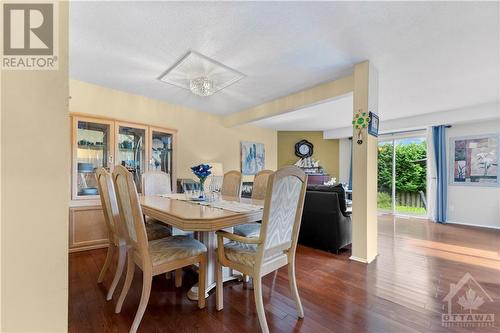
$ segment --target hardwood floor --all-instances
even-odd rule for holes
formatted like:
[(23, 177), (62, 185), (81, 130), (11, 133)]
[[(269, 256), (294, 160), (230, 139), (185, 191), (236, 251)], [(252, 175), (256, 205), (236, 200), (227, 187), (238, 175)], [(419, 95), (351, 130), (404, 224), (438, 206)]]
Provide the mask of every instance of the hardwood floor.
[[(451, 225), (441, 225), (418, 219), (408, 219), (379, 216), (379, 256), (372, 264), (367, 265), (349, 260), (350, 251), (344, 250), (339, 256), (300, 246), (297, 252), (297, 280), (305, 314), (304, 320), (297, 320), (289, 289), (286, 268), (265, 277), (263, 293), (267, 319), (271, 332), (500, 332), (500, 231)], [(211, 293), (205, 310), (197, 310), (197, 304), (187, 299), (186, 292), (196, 279), (196, 274), (185, 270), (183, 288), (174, 288), (174, 279), (166, 280), (163, 275), (154, 278), (150, 301), (138, 332), (259, 332), (259, 326), (251, 287), (236, 282), (224, 285), (224, 311), (215, 311), (215, 295)], [(118, 291), (111, 302), (105, 301), (106, 289), (111, 283), (112, 273), (107, 274), (103, 285), (96, 285), (97, 278), (105, 258), (105, 249), (70, 254), (70, 279), (69, 332), (128, 332), (139, 303), (142, 277), (137, 270), (131, 290), (120, 314), (113, 313)], [(457, 327), (443, 328), (440, 315), (448, 310), (443, 299), (450, 290), (450, 284), (457, 283), (468, 271), (494, 301), (481, 294), (484, 302), (475, 313), (495, 314), (495, 327), (465, 328)]]

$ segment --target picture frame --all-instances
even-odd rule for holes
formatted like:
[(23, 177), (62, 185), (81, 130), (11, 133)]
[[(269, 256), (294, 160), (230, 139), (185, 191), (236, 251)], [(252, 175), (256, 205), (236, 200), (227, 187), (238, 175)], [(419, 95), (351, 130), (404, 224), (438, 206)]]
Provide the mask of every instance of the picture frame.
[(449, 185), (462, 186), (500, 187), (500, 169), (498, 166), (498, 160), (500, 156), (500, 133), (490, 133), (490, 134), (456, 137), (450, 138), (449, 159), (449, 177), (448, 181)]
[(370, 111), (369, 114), (370, 122), (369, 120), (368, 130), (368, 134), (372, 135), (373, 136), (378, 137), (379, 127), (379, 119), (378, 115)]
[(240, 141), (240, 151), (241, 171), (243, 175), (254, 175), (265, 168), (265, 147), (263, 143), (252, 142), (244, 141)]

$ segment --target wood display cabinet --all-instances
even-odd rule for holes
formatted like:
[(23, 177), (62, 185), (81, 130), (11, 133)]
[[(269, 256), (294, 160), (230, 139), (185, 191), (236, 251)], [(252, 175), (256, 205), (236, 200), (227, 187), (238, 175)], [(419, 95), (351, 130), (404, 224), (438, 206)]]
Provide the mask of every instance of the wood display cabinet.
[(103, 167), (112, 172), (115, 165), (123, 165), (132, 173), (139, 193), (141, 192), (141, 177), (145, 170), (159, 170), (169, 173), (171, 177), (171, 184), (175, 184), (176, 180), (174, 165), (175, 141), (176, 131), (144, 124), (132, 123), (111, 119), (91, 117), (84, 115), (71, 115), (72, 137), (72, 174), (71, 199), (69, 209), (69, 246), (70, 252), (99, 248), (107, 246), (107, 232), (103, 213), (100, 202), (95, 173), (98, 168)]

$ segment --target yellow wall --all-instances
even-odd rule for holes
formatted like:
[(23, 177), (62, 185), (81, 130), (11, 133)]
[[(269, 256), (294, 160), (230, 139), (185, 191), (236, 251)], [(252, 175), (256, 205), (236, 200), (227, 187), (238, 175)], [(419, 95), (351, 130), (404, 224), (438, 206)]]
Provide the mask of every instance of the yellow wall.
[[(224, 171), (235, 170), (240, 170), (240, 141), (253, 141), (265, 144), (265, 161), (267, 169), (277, 169), (277, 131), (246, 125), (228, 128), (223, 125), (221, 117), (173, 105), (160, 101), (75, 80), (70, 80), (70, 112), (82, 113), (108, 117), (134, 122), (139, 122), (162, 127), (177, 129), (177, 178), (192, 178), (190, 167), (197, 163), (205, 161), (223, 163)], [(244, 178), (253, 180), (253, 176)]]
[(313, 144), (313, 158), (320, 161), (320, 166), (322, 166), (331, 177), (339, 178), (339, 140), (335, 139), (323, 139), (323, 133), (320, 131), (278, 131), (278, 167), (293, 164), (297, 162), (299, 158), (295, 154), (295, 144), (302, 139), (306, 139)]
[(1, 178), (1, 220), (2, 224), (1, 245), (2, 296), (1, 301), (2, 321), (1, 332), (67, 332), (68, 302), (68, 207), (69, 175), (68, 74), (68, 4), (62, 1), (59, 5), (59, 70), (42, 71), (23, 70), (11, 71), (2, 71), (1, 100), (2, 121), (1, 126), (1, 155), (2, 159)]

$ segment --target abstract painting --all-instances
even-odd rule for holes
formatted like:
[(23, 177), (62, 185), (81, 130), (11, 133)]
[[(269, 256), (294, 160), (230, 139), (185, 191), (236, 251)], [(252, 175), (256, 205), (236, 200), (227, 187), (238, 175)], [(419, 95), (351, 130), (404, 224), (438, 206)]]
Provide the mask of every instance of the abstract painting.
[(450, 171), (452, 171), (450, 182), (454, 184), (471, 185), (500, 185), (500, 181), (498, 163), (500, 135), (496, 134), (463, 138), (451, 138), (451, 166)]
[(241, 170), (243, 175), (254, 175), (265, 168), (265, 153), (264, 144), (260, 143), (242, 141), (240, 146), (241, 158)]

